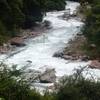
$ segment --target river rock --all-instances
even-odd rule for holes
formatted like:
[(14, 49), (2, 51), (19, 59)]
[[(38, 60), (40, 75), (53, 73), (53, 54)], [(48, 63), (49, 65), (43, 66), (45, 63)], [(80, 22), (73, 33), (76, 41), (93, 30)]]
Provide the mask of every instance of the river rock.
[(10, 42), (11, 45), (21, 46), (25, 46), (24, 39), (20, 37), (15, 37), (11, 39)]
[(40, 35), (42, 33), (40, 32), (35, 32), (31, 31), (33, 32), (28, 33), (28, 38), (33, 38)]
[(39, 76), (40, 82), (43, 83), (54, 83), (56, 81), (56, 77), (55, 72), (56, 74), (55, 69), (46, 69), (46, 71), (42, 74)]
[(53, 57), (62, 57), (63, 56), (63, 52), (58, 52), (54, 54)]
[(65, 55), (61, 57), (64, 59), (67, 60), (72, 60), (72, 56)]
[(51, 29), (52, 27), (51, 26), (51, 22), (46, 20), (44, 20), (44, 23), (43, 21), (42, 26), (48, 28), (46, 29)]
[(90, 68), (100, 69), (100, 61), (96, 60), (95, 60), (91, 61), (91, 63), (89, 65)]
[(89, 59), (89, 57), (85, 55), (83, 56), (78, 57), (82, 60), (80, 61), (88, 61)]
[(41, 72), (36, 70), (30, 69), (25, 69), (27, 70), (23, 71), (23, 73), (21, 77), (30, 83), (39, 82), (39, 75), (41, 75)]

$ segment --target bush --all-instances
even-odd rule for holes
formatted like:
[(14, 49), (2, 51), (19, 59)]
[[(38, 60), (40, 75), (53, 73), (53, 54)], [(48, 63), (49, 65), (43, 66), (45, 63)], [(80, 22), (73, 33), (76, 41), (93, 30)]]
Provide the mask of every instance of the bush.
[(63, 83), (58, 91), (56, 95), (56, 100), (99, 100), (100, 98), (100, 81), (95, 81), (91, 79), (92, 80), (88, 79), (85, 79), (82, 75), (82, 73), (79, 74), (78, 72), (74, 74), (65, 78), (64, 79), (62, 83)]
[[(85, 35), (85, 37), (86, 37), (88, 41), (88, 45), (94, 44), (96, 45), (96, 47), (92, 49), (90, 48), (88, 48), (89, 52), (90, 52), (92, 57), (94, 56), (95, 57), (99, 58), (100, 56), (100, 45), (99, 47), (100, 43), (100, 1), (97, 0), (95, 1), (91, 4), (91, 9), (88, 9), (88, 12), (85, 13), (86, 17), (86, 20), (85, 25), (83, 31), (83, 35)], [(88, 47), (90, 46), (86, 46)]]
[(0, 97), (5, 99), (6, 100), (39, 100), (43, 97), (41, 96), (39, 96), (41, 95), (34, 90), (31, 90), (28, 83), (27, 85), (27, 82), (26, 82), (21, 79), (19, 81), (14, 78), (13, 77), (11, 72), (13, 72), (9, 69), (7, 69), (7, 65), (3, 64), (0, 64)]
[(25, 80), (24, 82), (21, 78), (19, 79), (18, 79), (15, 74), (16, 79), (11, 75), (15, 75), (13, 74), (12, 74), (10, 69), (7, 69), (7, 65), (3, 64), (1, 64), (0, 67), (0, 98), (2, 98), (4, 100), (99, 100), (100, 98), (100, 81), (95, 81), (91, 76), (91, 79), (87, 79), (83, 77), (82, 73), (86, 67), (79, 69), (78, 69), (75, 71), (77, 72), (72, 75), (68, 76), (64, 76), (58, 84), (59, 84), (59, 88), (52, 93), (49, 93), (47, 90), (44, 95), (40, 95), (36, 90), (30, 89), (30, 84), (28, 84)]

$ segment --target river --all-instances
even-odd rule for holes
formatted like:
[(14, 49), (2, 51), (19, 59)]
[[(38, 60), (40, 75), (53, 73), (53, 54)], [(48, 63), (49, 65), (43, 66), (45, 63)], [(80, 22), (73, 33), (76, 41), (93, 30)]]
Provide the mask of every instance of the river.
[[(75, 68), (79, 68), (81, 66), (85, 66), (90, 62), (79, 62), (81, 61), (70, 62), (66, 60), (59, 58), (53, 57), (54, 53), (59, 52), (57, 51), (62, 51), (68, 44), (68, 42), (69, 40), (74, 38), (77, 33), (79, 33), (81, 28), (83, 24), (81, 21), (73, 17), (67, 20), (65, 20), (58, 16), (62, 16), (67, 10), (63, 10), (65, 11), (59, 11), (49, 12), (48, 11), (47, 16), (45, 16), (43, 20), (47, 20), (51, 22), (52, 28), (47, 31), (47, 33), (43, 34), (42, 35), (29, 40), (28, 42), (27, 40), (27, 44), (25, 47), (18, 49), (21, 51), (6, 59), (5, 58), (9, 55), (1, 55), (0, 59), (3, 60), (5, 59), (5, 63), (9, 64), (9, 65), (13, 64), (17, 64), (18, 65), (18, 69), (21, 69), (21, 67), (27, 64), (27, 61), (32, 61), (31, 66), (27, 67), (26, 70), (30, 69), (31, 70), (35, 69), (36, 70), (43, 71), (47, 68), (54, 68), (56, 71), (56, 76), (59, 77), (66, 75), (69, 75), (73, 73)], [(70, 8), (70, 13), (73, 14), (76, 9), (79, 5), (79, 3), (73, 2), (67, 2), (66, 9)], [(97, 70), (93, 71), (92, 69), (88, 69), (93, 73), (99, 73), (99, 71)]]

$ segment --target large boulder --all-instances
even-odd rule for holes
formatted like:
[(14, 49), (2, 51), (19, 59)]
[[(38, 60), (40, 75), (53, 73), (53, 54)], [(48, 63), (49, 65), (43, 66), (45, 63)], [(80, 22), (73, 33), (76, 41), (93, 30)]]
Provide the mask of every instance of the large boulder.
[(15, 37), (11, 39), (10, 42), (11, 45), (21, 46), (25, 46), (24, 39), (21, 37)]
[(55, 69), (46, 69), (44, 73), (39, 76), (39, 79), (41, 83), (54, 83), (56, 81), (56, 77), (55, 72), (56, 74)]

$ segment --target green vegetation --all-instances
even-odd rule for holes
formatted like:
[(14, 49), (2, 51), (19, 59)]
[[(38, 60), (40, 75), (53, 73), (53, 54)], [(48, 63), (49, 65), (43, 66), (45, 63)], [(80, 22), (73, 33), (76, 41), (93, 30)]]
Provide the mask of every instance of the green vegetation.
[(92, 8), (87, 8), (84, 12), (84, 13), (86, 17), (85, 25), (83, 31), (83, 33), (87, 39), (86, 49), (85, 47), (86, 51), (87, 49), (87, 53), (92, 59), (96, 59), (96, 58), (100, 59), (100, 0), (95, 0), (95, 1), (88, 5), (92, 6), (90, 7)]
[(3, 64), (0, 64), (0, 98), (3, 98), (5, 100), (40, 100), (40, 94), (35, 91), (36, 90), (32, 90), (29, 88), (29, 84), (26, 84), (28, 83), (19, 78), (19, 80), (17, 76), (16, 78), (16, 75), (12, 74), (13, 70), (7, 69), (7, 65)]
[(85, 43), (84, 48), (85, 53), (89, 56), (90, 56), (91, 59), (99, 59), (100, 61), (100, 0), (70, 0), (72, 1), (76, 1), (80, 2), (81, 6), (80, 8), (80, 12), (82, 13), (86, 20), (85, 19), (85, 24), (83, 29), (82, 32), (83, 30), (83, 35), (86, 37), (87, 41), (87, 43)]
[[(52, 93), (47, 92), (43, 95), (39, 95), (41, 94), (35, 91), (37, 90), (34, 89), (30, 89), (29, 84), (25, 81), (23, 79), (19, 78), (20, 77), (17, 73), (17, 76), (11, 73), (14, 70), (7, 69), (7, 66), (5, 64), (1, 64), (0, 67), (0, 99), (3, 100), (99, 100), (100, 98), (100, 81), (95, 81), (91, 76), (91, 80), (89, 79), (85, 79), (82, 74), (82, 73), (84, 69), (78, 69), (75, 71), (77, 72), (72, 75), (68, 76), (64, 76), (59, 82), (59, 86), (57, 85), (60, 88), (56, 88), (58, 89)], [(18, 75), (19, 77), (17, 77)]]
[(65, 0), (0, 0), (0, 45), (11, 37), (14, 36), (15, 36), (20, 32), (18, 31), (22, 28), (29, 28), (35, 25), (37, 21), (40, 22), (42, 21), (42, 18), (46, 11), (57, 10), (61, 10), (65, 8)]
[(80, 2), (81, 4), (84, 3), (89, 2), (87, 3), (92, 3), (96, 0), (68, 0), (71, 1)]
[(80, 75), (78, 71), (76, 74), (75, 72), (75, 74), (64, 79), (62, 83), (63, 83), (58, 91), (57, 96), (57, 100), (99, 100), (100, 96), (100, 82), (97, 81), (96, 83), (94, 80), (91, 80), (83, 78), (82, 74), (80, 72)]
[[(66, 2), (64, 1), (66, 0), (45, 0), (45, 3), (43, 2), (45, 9), (44, 7), (45, 11), (47, 11), (57, 10), (61, 10), (65, 9)], [(42, 6), (42, 8), (43, 8), (43, 7)]]

